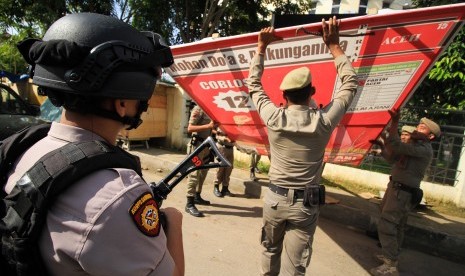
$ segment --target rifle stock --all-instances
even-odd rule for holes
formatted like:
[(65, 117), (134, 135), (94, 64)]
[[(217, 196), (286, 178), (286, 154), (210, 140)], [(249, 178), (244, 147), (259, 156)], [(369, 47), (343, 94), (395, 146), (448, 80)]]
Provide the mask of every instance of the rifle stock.
[[(150, 183), (155, 199), (160, 207), (164, 199), (166, 199), (168, 194), (172, 191), (175, 186), (190, 173), (197, 170), (231, 166), (230, 162), (222, 156), (217, 147), (215, 142), (211, 137), (209, 137), (200, 145), (179, 164), (164, 178), (157, 183), (153, 182)], [(199, 153), (206, 149), (210, 150), (209, 151), (208, 157), (205, 161), (199, 158)]]

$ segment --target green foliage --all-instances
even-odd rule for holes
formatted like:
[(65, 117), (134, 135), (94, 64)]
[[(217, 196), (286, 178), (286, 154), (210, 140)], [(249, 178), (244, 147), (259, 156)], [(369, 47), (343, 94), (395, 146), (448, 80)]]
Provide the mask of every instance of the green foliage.
[(465, 1), (461, 0), (413, 0), (412, 2), (414, 6), (419, 7), (427, 7), (444, 5), (460, 3), (465, 2)]
[(50, 27), (52, 23), (66, 14), (77, 12), (93, 12), (110, 15), (115, 13), (114, 9), (113, 0), (95, 0), (91, 1), (71, 0), (37, 0), (33, 1), (27, 0), (0, 0), (0, 34), (3, 34), (0, 40), (0, 70), (4, 70), (10, 72), (19, 74), (26, 72), (27, 65), (16, 47), (17, 43), (27, 37), (42, 37), (45, 31)]
[(15, 45), (29, 35), (24, 31), (21, 33), (16, 35), (12, 35), (3, 39), (0, 38), (0, 70), (2, 70), (16, 74), (26, 73), (28, 65), (27, 64)]
[[(237, 169), (249, 170), (249, 166), (250, 166), (249, 162), (239, 161), (241, 160), (234, 159), (234, 168)], [(261, 172), (262, 173), (266, 175), (269, 173), (270, 165), (270, 164), (265, 162), (259, 161), (257, 165), (257, 167)]]
[[(208, 1), (190, 0), (130, 0), (130, 4), (133, 15), (133, 24), (136, 28), (154, 30), (165, 36), (172, 45), (176, 44), (192, 42), (211, 36), (215, 32), (223, 36), (228, 36), (259, 31), (263, 27), (268, 26), (271, 18), (271, 13), (301, 13), (310, 8), (309, 1), (305, 0), (294, 1), (262, 0), (212, 0)], [(268, 4), (272, 4), (276, 7), (273, 11), (268, 9)]]
[(244, 0), (240, 1), (234, 1), (229, 5), (225, 11), (224, 20), (220, 24), (218, 30), (222, 36), (228, 36), (235, 35), (257, 31), (269, 25), (269, 23), (264, 19), (269, 15), (269, 11), (258, 1), (250, 0)]
[(66, 1), (62, 0), (38, 0), (34, 1), (22, 0), (0, 0), (0, 5), (2, 8), (0, 12), (0, 21), (4, 22), (6, 26), (14, 29), (19, 32), (25, 30), (29, 33), (29, 36), (40, 34), (40, 35), (56, 20), (66, 13)]
[(435, 64), (433, 69), (429, 72), (428, 79), (433, 90), (438, 92), (438, 95), (436, 96), (438, 105), (444, 108), (461, 109), (462, 111), (465, 107), (465, 45), (464, 41), (465, 37), (465, 31), (463, 28), (439, 60)]
[(465, 43), (463, 42), (465, 37), (465, 31), (463, 28), (457, 36), (434, 65), (425, 79), (418, 88), (408, 105), (432, 108), (439, 108), (457, 110), (464, 110), (465, 106)]
[[(156, 31), (166, 38), (172, 44), (178, 44), (192, 42), (200, 39), (204, 37), (203, 32), (204, 19), (208, 14), (207, 10), (212, 13), (216, 13), (218, 6), (218, 0), (212, 1), (186, 0), (166, 0), (150, 1), (152, 0), (140, 1), (135, 0), (130, 2), (133, 12), (133, 24), (136, 28)], [(216, 26), (210, 26), (206, 25), (210, 28), (214, 28)], [(211, 24), (213, 22), (207, 22)]]
[[(24, 37), (41, 37), (46, 29), (56, 20), (67, 13), (82, 12), (94, 12), (116, 16), (142, 30), (150, 30), (160, 33), (172, 45), (197, 41), (217, 31), (222, 36), (227, 36), (255, 32), (268, 25), (272, 13), (278, 14), (301, 13), (310, 9), (313, 2), (305, 0), (290, 1), (274, 0), (209, 0), (205, 1), (197, 0), (92, 0), (0, 0), (0, 32), (4, 34), (7, 30), (14, 35), (9, 38), (2, 37), (0, 51), (0, 65), (2, 69), (17, 72), (23, 72), (25, 66), (14, 44)], [(465, 109), (465, 34), (463, 29), (432, 69), (410, 101), (410, 105), (427, 107), (453, 109)], [(413, 3), (419, 7), (465, 2), (456, 0), (451, 1), (439, 0), (418, 0)], [(274, 6), (273, 11), (268, 8)]]
[(270, 165), (269, 163), (264, 163), (266, 162), (259, 161), (257, 165), (257, 167), (262, 173), (267, 174), (269, 173)]
[(134, 27), (141, 30), (150, 30), (158, 33), (172, 44), (176, 44), (180, 43), (179, 34), (174, 31), (174, 22), (175, 11), (172, 5), (179, 4), (177, 0), (157, 1), (151, 1), (129, 0), (131, 22)]
[[(418, 106), (430, 109), (432, 108), (458, 110), (464, 110), (465, 106), (465, 39), (465, 31), (462, 27), (462, 29), (434, 65), (427, 76), (418, 88), (409, 103), (410, 106)], [(413, 3), (418, 7), (425, 7), (459, 3), (465, 2), (456, 0), (451, 1), (437, 0), (418, 0)], [(460, 125), (463, 122), (458, 122), (459, 118), (455, 119), (453, 117), (446, 114), (447, 118), (438, 118), (439, 121), (444, 119), (444, 123)]]
[(177, 44), (193, 42), (212, 35), (216, 32), (223, 36), (227, 36), (256, 31), (261, 27), (265, 26), (265, 21), (263, 18), (267, 16), (268, 12), (262, 5), (262, 1), (252, 0), (212, 0), (208, 1), (192, 0), (129, 0), (132, 12), (132, 24), (139, 29), (144, 29), (153, 30), (159, 33), (166, 38), (172, 45)]
[(45, 31), (50, 27), (52, 23), (66, 14), (78, 12), (92, 12), (110, 15), (114, 13), (114, 5), (117, 0), (59, 0), (0, 0), (0, 20), (4, 28), (11, 28), (17, 31), (27, 30), (30, 36), (35, 35), (42, 36)]
[(106, 0), (68, 0), (63, 2), (68, 3), (66, 5), (68, 13), (86, 12), (90, 12), (108, 15), (115, 15), (114, 4), (118, 1)]

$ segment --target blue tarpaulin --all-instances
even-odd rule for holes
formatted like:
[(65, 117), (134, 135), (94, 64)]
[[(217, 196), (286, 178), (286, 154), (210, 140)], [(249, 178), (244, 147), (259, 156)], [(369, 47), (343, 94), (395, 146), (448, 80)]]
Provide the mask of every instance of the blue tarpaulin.
[(59, 121), (61, 117), (61, 113), (62, 109), (63, 108), (54, 106), (50, 101), (48, 97), (42, 104), (40, 107), (40, 118), (45, 120), (48, 121)]
[(8, 72), (1, 70), (0, 71), (0, 77), (4, 77), (8, 78), (9, 81), (13, 83), (27, 80), (29, 77), (29, 75), (27, 74), (18, 75)]

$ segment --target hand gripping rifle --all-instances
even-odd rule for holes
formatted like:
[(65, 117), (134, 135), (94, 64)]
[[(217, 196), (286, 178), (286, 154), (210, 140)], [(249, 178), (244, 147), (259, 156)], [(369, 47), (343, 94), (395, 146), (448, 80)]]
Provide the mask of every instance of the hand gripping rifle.
[[(153, 182), (150, 183), (154, 196), (154, 198), (157, 202), (159, 207), (176, 185), (191, 172), (202, 169), (206, 169), (222, 167), (230, 167), (231, 163), (222, 156), (217, 147), (212, 137), (209, 137), (179, 164), (164, 178), (157, 183)], [(202, 159), (198, 155), (207, 148), (209, 152), (208, 155)]]

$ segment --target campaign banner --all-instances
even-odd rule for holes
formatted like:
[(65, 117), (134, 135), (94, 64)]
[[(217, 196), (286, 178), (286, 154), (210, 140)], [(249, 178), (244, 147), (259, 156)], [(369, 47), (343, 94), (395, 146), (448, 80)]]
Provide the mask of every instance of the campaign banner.
[[(340, 44), (356, 70), (359, 83), (357, 94), (348, 111), (334, 131), (326, 148), (325, 162), (359, 165), (372, 146), (369, 140), (376, 139), (390, 121), (388, 110), (403, 107), (438, 58), (464, 24), (465, 4), (452, 5), (401, 11), (395, 13), (363, 16), (343, 19), (340, 26)], [(269, 146), (266, 128), (248, 94), (247, 80), (250, 61), (256, 52), (258, 32), (248, 34), (221, 38), (209, 38), (196, 42), (171, 47), (174, 58), (174, 64), (166, 70), (188, 94), (214, 121), (219, 122), (222, 129), (240, 147), (249, 151), (253, 150), (263, 155), (268, 155)], [(321, 32), (321, 22), (277, 29), (276, 33), (284, 39), (269, 45), (265, 54), (265, 69), (262, 79), (263, 86), (272, 101), (278, 106), (286, 107), (279, 86), (284, 76), (293, 69), (304, 66), (308, 67), (312, 73), (312, 83), (317, 90), (313, 98), (318, 106), (325, 106), (330, 103), (341, 84), (336, 71), (333, 59), (322, 39), (316, 32)]]

